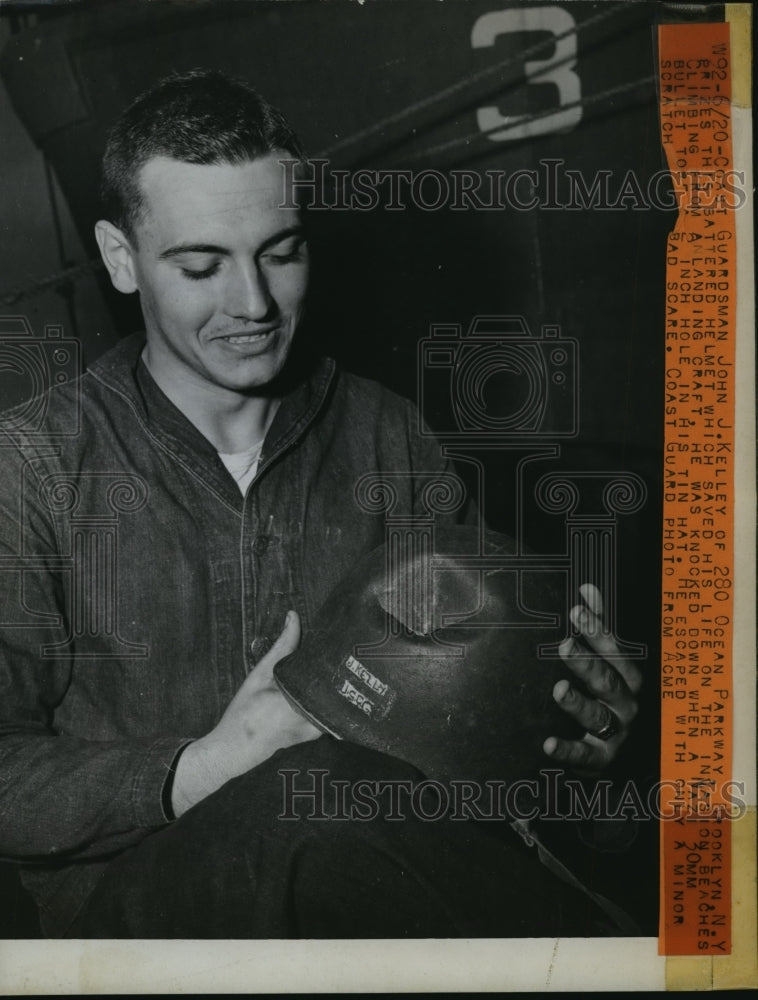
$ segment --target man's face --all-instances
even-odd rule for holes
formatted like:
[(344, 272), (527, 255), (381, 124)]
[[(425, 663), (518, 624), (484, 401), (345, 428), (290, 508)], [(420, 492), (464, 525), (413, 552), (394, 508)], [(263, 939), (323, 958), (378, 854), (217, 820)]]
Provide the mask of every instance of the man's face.
[(272, 154), (241, 164), (196, 165), (158, 156), (146, 162), (139, 175), (146, 209), (136, 227), (130, 254), (146, 325), (149, 364), (158, 381), (191, 391), (209, 391), (213, 398), (254, 391), (267, 385), (282, 369), (302, 315), (308, 275), (308, 253), (297, 210), (280, 208), (284, 193), (280, 154)]

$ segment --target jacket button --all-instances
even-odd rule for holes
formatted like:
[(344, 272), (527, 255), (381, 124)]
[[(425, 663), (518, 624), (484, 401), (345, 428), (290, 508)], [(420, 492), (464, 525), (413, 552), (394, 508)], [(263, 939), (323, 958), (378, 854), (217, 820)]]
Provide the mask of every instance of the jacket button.
[(267, 549), (269, 544), (269, 536), (261, 535), (256, 537), (252, 544), (252, 550), (257, 555), (263, 555)]

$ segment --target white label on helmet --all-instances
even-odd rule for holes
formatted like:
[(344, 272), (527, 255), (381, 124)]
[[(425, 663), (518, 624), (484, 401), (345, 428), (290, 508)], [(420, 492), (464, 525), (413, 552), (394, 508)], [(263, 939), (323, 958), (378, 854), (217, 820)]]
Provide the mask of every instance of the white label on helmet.
[(350, 655), (345, 662), (345, 666), (368, 687), (377, 694), (384, 697), (388, 690), (388, 685), (380, 680), (374, 675), (359, 661)]
[(347, 680), (344, 680), (342, 687), (338, 689), (338, 693), (365, 713), (366, 715), (371, 716), (374, 708), (374, 704), (368, 697), (364, 695)]

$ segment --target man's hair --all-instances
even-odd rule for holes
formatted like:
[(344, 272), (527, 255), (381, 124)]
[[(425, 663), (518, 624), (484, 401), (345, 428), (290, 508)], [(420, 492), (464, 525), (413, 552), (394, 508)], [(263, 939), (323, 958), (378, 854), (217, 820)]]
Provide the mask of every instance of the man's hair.
[(187, 73), (168, 76), (136, 99), (126, 110), (110, 131), (103, 160), (101, 195), (105, 217), (131, 237), (145, 208), (138, 175), (142, 166), (152, 157), (163, 156), (194, 164), (244, 163), (280, 150), (301, 161), (304, 155), (299, 140), (281, 113), (243, 81), (232, 79), (217, 70), (195, 70)]

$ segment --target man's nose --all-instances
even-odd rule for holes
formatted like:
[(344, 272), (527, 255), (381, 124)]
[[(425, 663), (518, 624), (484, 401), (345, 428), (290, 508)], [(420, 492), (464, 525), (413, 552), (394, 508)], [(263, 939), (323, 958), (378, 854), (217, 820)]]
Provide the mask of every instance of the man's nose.
[(241, 263), (231, 271), (227, 285), (225, 308), (227, 313), (237, 318), (262, 320), (267, 317), (271, 309), (273, 301), (266, 278), (254, 261)]

